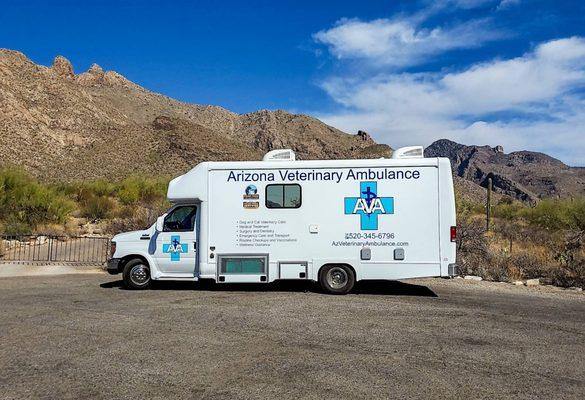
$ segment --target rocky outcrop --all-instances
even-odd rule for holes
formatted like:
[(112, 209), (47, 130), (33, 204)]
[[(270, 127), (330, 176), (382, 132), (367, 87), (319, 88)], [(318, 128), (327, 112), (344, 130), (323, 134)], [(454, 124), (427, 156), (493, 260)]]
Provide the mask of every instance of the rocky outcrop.
[(454, 174), (460, 177), (486, 187), (491, 177), (494, 191), (527, 202), (533, 202), (545, 197), (567, 197), (585, 194), (585, 174), (582, 169), (569, 167), (559, 160), (542, 153), (526, 151), (521, 151), (505, 154), (502, 146), (466, 146), (446, 139), (442, 139), (435, 142), (425, 149), (425, 157), (446, 157), (450, 159)]
[(52, 71), (59, 76), (69, 79), (74, 80), (75, 76), (72, 64), (69, 60), (62, 56), (56, 56), (51, 67)]
[(105, 72), (103, 70), (100, 66), (94, 63), (87, 72), (80, 74), (76, 77), (76, 81), (83, 86), (91, 86), (100, 85), (104, 83)]
[(360, 130), (359, 129), (356, 135), (364, 141), (372, 141), (371, 137), (367, 132)]
[(102, 85), (114, 87), (131, 87), (138, 90), (144, 90), (126, 78), (122, 75), (114, 71), (104, 71), (99, 65), (95, 64), (92, 65), (87, 72), (75, 75), (73, 67), (69, 60), (62, 56), (56, 56), (50, 69), (50, 70), (59, 77), (74, 81), (82, 86), (91, 86)]
[(126, 78), (122, 75), (114, 71), (108, 71), (104, 73), (103, 82), (104, 84), (110, 86), (127, 87), (139, 90), (143, 90), (143, 89)]

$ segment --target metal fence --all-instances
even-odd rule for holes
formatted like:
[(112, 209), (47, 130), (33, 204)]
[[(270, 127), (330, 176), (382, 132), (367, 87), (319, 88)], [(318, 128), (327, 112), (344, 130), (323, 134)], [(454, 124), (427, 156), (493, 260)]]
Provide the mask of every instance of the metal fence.
[(100, 265), (106, 262), (110, 251), (110, 238), (104, 237), (76, 236), (78, 237), (41, 235), (0, 235), (0, 263), (21, 263), (25, 264), (52, 263), (60, 263), (84, 265)]

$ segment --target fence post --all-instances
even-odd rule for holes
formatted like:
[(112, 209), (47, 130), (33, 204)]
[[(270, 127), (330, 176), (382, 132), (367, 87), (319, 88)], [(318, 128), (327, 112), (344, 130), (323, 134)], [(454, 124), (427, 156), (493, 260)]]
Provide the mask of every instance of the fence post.
[(48, 261), (51, 262), (53, 258), (53, 254), (52, 249), (53, 240), (52, 236), (49, 236), (48, 239)]

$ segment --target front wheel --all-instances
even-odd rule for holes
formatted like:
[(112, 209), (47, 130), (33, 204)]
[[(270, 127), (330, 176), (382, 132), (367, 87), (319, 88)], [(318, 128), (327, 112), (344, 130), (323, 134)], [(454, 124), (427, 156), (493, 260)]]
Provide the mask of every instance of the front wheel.
[(327, 292), (333, 294), (345, 294), (351, 291), (355, 283), (355, 276), (353, 271), (347, 265), (328, 265), (322, 268), (319, 278), (320, 286)]
[(125, 264), (123, 275), (123, 279), (124, 283), (127, 288), (140, 290), (142, 289), (146, 289), (150, 286), (151, 282), (150, 271), (148, 264), (144, 261), (140, 259), (133, 259)]

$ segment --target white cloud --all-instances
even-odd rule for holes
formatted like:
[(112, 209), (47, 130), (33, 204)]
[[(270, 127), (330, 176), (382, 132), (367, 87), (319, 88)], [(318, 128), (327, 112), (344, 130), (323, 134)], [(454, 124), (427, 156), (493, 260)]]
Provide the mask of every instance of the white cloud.
[(517, 5), (520, 4), (521, 0), (502, 0), (497, 7), (497, 10), (503, 10)]
[(493, 2), (493, 0), (452, 0), (451, 2), (456, 6), (462, 8), (466, 8), (468, 9), (483, 6), (484, 4)]
[(368, 61), (378, 66), (406, 67), (422, 63), (430, 56), (456, 49), (471, 48), (479, 46), (484, 43), (502, 37), (502, 33), (491, 28), (488, 19), (472, 20), (448, 26), (440, 26), (428, 28), (421, 25), (429, 15), (424, 11), (415, 16), (390, 19), (378, 19), (371, 21), (363, 21), (356, 19), (343, 19), (337, 22), (335, 26), (327, 30), (320, 31), (313, 35), (314, 40), (327, 46), (331, 54), (340, 59), (358, 59)]
[(525, 149), (543, 151), (559, 157), (570, 164), (585, 165), (585, 49), (585, 38), (573, 37), (539, 44), (533, 51), (513, 59), (499, 60), (473, 65), (462, 71), (447, 73), (389, 73), (366, 79), (331, 78), (322, 83), (322, 87), (342, 108), (337, 112), (319, 116), (326, 122), (347, 131), (366, 130), (373, 134), (376, 139), (394, 146), (417, 144), (427, 145), (437, 139), (445, 137), (464, 143), (503, 144), (507, 151)]
[[(498, 0), (427, 0), (428, 7), (434, 9), (440, 8), (442, 9), (449, 8), (472, 9), (493, 3), (498, 2)], [(504, 1), (517, 1), (515, 0), (501, 0)]]

